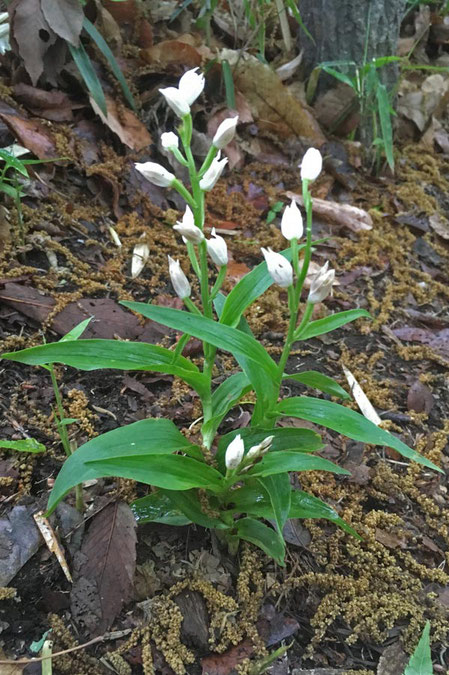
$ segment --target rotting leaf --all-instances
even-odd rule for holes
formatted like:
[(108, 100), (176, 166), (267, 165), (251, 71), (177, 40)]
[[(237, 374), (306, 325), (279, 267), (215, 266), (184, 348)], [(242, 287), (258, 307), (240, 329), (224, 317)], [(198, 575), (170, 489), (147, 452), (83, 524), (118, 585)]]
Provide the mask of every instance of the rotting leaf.
[(119, 107), (115, 101), (110, 97), (105, 95), (108, 116), (105, 116), (93, 98), (89, 97), (92, 108), (101, 119), (120, 139), (125, 145), (134, 150), (138, 151), (148, 146), (152, 143), (152, 139), (147, 129), (131, 110), (123, 106)]
[(20, 55), (34, 87), (44, 70), (44, 56), (51, 45), (55, 44), (56, 36), (46, 20), (41, 8), (40, 0), (17, 0), (8, 7), (10, 21), (11, 47)]
[(200, 66), (202, 59), (201, 55), (197, 49), (186, 42), (179, 40), (166, 40), (146, 49), (143, 49), (140, 54), (142, 59), (146, 62), (152, 64), (157, 64), (163, 71), (167, 66), (182, 65), (191, 68)]
[(72, 615), (79, 625), (84, 625), (92, 636), (98, 635), (108, 630), (123, 606), (131, 599), (136, 562), (136, 524), (133, 513), (126, 503), (118, 501), (109, 505), (94, 517), (80, 551), (75, 557), (73, 576), (74, 580), (70, 598)]
[(82, 29), (84, 18), (84, 14), (81, 3), (77, 0), (41, 0), (41, 7), (43, 14), (49, 25), (56, 34), (76, 47), (79, 43), (80, 34)]
[(238, 645), (221, 654), (215, 654), (205, 657), (202, 661), (202, 675), (230, 675), (234, 670), (234, 668), (247, 658), (253, 654), (254, 650), (254, 646), (251, 641), (247, 639)]
[(56, 159), (58, 155), (54, 138), (50, 130), (43, 125), (40, 121), (33, 119), (27, 119), (17, 114), (0, 113), (0, 117), (5, 123), (13, 134), (18, 140), (20, 144), (42, 160), (51, 159)]
[(410, 387), (407, 397), (407, 406), (408, 410), (412, 410), (419, 413), (424, 412), (428, 414), (431, 410), (434, 403), (434, 399), (431, 390), (423, 383), (419, 380), (416, 380)]

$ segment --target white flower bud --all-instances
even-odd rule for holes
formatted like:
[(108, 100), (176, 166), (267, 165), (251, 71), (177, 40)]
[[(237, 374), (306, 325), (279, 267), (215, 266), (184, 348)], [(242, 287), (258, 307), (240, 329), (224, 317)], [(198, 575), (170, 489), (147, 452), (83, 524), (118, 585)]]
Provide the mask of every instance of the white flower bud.
[(164, 132), (161, 136), (161, 143), (162, 147), (166, 150), (172, 150), (173, 148), (177, 149), (179, 145), (179, 141), (178, 137), (175, 133), (171, 132)]
[(219, 126), (213, 138), (212, 145), (220, 150), (230, 143), (234, 138), (238, 121), (238, 116), (234, 117), (225, 119)]
[(245, 458), (255, 458), (264, 455), (270, 449), (274, 436), (272, 435), (267, 437), (260, 443), (250, 448)]
[(193, 68), (195, 69), (188, 70), (180, 79), (178, 86), (179, 92), (183, 100), (187, 102), (189, 106), (198, 98), (204, 89), (205, 83), (204, 75), (202, 73), (198, 74), (197, 72), (198, 68)]
[(309, 148), (306, 152), (303, 158), (301, 165), (301, 179), (303, 180), (308, 179), (306, 180), (312, 181), (316, 179), (321, 172), (322, 168), (322, 158), (321, 154), (319, 150), (314, 148)]
[(162, 166), (154, 162), (146, 162), (144, 163), (135, 163), (135, 167), (147, 180), (156, 185), (162, 187), (167, 187), (171, 186), (176, 177), (173, 174), (169, 172)]
[(281, 287), (286, 288), (292, 285), (293, 281), (293, 269), (289, 261), (280, 254), (275, 252), (270, 248), (267, 249), (261, 248), (263, 254), (267, 263), (268, 271), (273, 281)]
[(213, 160), (211, 165), (204, 175), (199, 184), (201, 189), (205, 191), (209, 191), (213, 188), (220, 177), (229, 159), (225, 158), (220, 160), (220, 151), (217, 156)]
[(291, 205), (286, 206), (281, 221), (281, 230), (282, 234), (287, 240), (298, 239), (302, 237), (304, 229), (302, 215), (294, 199), (292, 200)]
[(241, 462), (244, 456), (244, 443), (239, 433), (228, 446), (226, 450), (225, 457), (225, 465), (228, 470), (232, 470), (237, 468)]
[(191, 288), (188, 280), (186, 276), (182, 270), (180, 266), (179, 260), (175, 260), (168, 256), (169, 264), (169, 272), (172, 284), (175, 291), (179, 298), (183, 299), (190, 296), (191, 292)]
[(215, 239), (210, 239), (206, 241), (207, 246), (207, 250), (212, 260), (217, 267), (222, 267), (228, 263), (228, 257), (227, 246), (226, 242), (223, 237), (217, 235), (214, 228), (212, 228), (211, 235)]
[(190, 113), (190, 105), (186, 99), (176, 87), (169, 87), (167, 88), (159, 89), (160, 93), (165, 97), (167, 103), (170, 107), (175, 113), (178, 117), (182, 118)]
[(333, 284), (335, 279), (335, 270), (333, 269), (328, 270), (329, 262), (326, 262), (324, 266), (320, 270), (314, 277), (311, 282), (308, 298), (308, 302), (315, 304), (321, 302), (331, 293)]
[(195, 244), (199, 243), (204, 239), (204, 235), (201, 229), (197, 227), (194, 223), (194, 217), (192, 212), (189, 206), (187, 204), (185, 213), (182, 219), (182, 222), (178, 221), (177, 222), (173, 229), (180, 233), (182, 235), (183, 239)]

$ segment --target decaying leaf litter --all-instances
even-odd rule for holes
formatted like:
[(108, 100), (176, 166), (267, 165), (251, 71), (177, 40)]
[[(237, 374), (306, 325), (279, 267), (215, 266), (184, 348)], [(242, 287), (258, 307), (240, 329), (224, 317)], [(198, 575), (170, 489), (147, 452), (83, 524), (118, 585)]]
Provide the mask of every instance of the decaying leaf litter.
[[(132, 162), (161, 157), (157, 139), (168, 112), (157, 100), (157, 88), (171, 83), (187, 67), (200, 66), (218, 50), (218, 62), (208, 73), (208, 91), (195, 112), (209, 136), (227, 114), (219, 60), (233, 64), (240, 126), (228, 159), (236, 169), (221, 181), (207, 200), (207, 225), (226, 237), (232, 257), (229, 287), (260, 260), (260, 247), (282, 245), (277, 222), (265, 222), (270, 206), (301, 192), (297, 163), (308, 145), (322, 146), (326, 170), (312, 190), (316, 199), (314, 236), (327, 239), (313, 254), (317, 265), (330, 258), (339, 275), (333, 298), (317, 308), (317, 319), (334, 309), (367, 308), (375, 317), (310, 341), (290, 359), (289, 371), (316, 369), (333, 376), (349, 391), (344, 368), (356, 379), (385, 426), (447, 470), (449, 324), (447, 317), (448, 162), (444, 110), (440, 104), (447, 84), (421, 78), (410, 82), (423, 97), (408, 98), (405, 78), (399, 129), (402, 140), (395, 177), (371, 178), (359, 168), (359, 148), (336, 138), (327, 139), (296, 91), (253, 57), (234, 52), (225, 41), (208, 47), (198, 32), (167, 27), (166, 15), (145, 23), (134, 2), (96, 4), (98, 25), (107, 26), (139, 109), (138, 116), (129, 109), (98, 51), (91, 51), (106, 92), (107, 115), (92, 113), (72, 65), (66, 64), (70, 85), (48, 67), (47, 49), (60, 50), (78, 36), (64, 34), (64, 19), (53, 14), (55, 2), (32, 2), (28, 8), (39, 11), (51, 38), (31, 61), (18, 27), (15, 36), (27, 73), (10, 85), (17, 63), (12, 55), (2, 57), (1, 145), (18, 142), (41, 159), (57, 160), (34, 168), (22, 202), (23, 222), (9, 203), (0, 230), (3, 249), (0, 280), (2, 352), (57, 339), (82, 320), (95, 315), (84, 336), (139, 340), (171, 346), (177, 334), (126, 313), (117, 301), (134, 299), (178, 307), (167, 278), (167, 253), (188, 264), (171, 229), (184, 207), (178, 197), (142, 181)], [(291, 542), (287, 567), (281, 571), (249, 546), (237, 560), (231, 559), (200, 529), (134, 524), (128, 504), (147, 489), (124, 480), (101, 480), (85, 486), (88, 513), (81, 519), (68, 498), (51, 522), (63, 545), (75, 581), (72, 586), (36, 531), (32, 515), (42, 509), (63, 457), (53, 422), (51, 386), (47, 374), (3, 361), (1, 371), (3, 420), (1, 438), (35, 437), (47, 447), (46, 454), (2, 454), (2, 596), (0, 634), (5, 658), (31, 657), (30, 645), (51, 628), (54, 653), (103, 637), (89, 648), (72, 651), (53, 660), (55, 672), (106, 672), (217, 673), (246, 672), (283, 642), (293, 646), (278, 659), (270, 672), (348, 672), (386, 674), (403, 667), (428, 617), (436, 648), (447, 635), (448, 578), (445, 572), (449, 524), (445, 480), (414, 465), (406, 467), (393, 452), (382, 453), (327, 433), (323, 455), (352, 471), (347, 480), (311, 472), (301, 479), (301, 487), (331, 504), (365, 539), (360, 543), (321, 521), (295, 521), (285, 537)], [(120, 425), (149, 417), (169, 416), (189, 438), (194, 436), (199, 403), (182, 382), (151, 373), (95, 375), (57, 368), (67, 416), (78, 420), (69, 430), (79, 443)], [(273, 356), (279, 355), (285, 320), (278, 290), (272, 289), (250, 310), (249, 323)], [(247, 401), (226, 422), (226, 431), (248, 424)], [(231, 358), (223, 354), (215, 382), (235, 367)], [(435, 649), (434, 672), (446, 672), (445, 654)], [(200, 344), (193, 340), (188, 345), (189, 354), (201, 359)], [(197, 134), (197, 158), (204, 156), (205, 137)]]

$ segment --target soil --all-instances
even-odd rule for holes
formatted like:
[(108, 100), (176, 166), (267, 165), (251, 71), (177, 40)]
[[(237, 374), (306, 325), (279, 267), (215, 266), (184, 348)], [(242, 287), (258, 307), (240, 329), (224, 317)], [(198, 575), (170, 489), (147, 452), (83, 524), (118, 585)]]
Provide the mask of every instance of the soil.
[[(304, 674), (400, 675), (427, 619), (431, 621), (434, 673), (449, 673), (447, 645), (449, 594), (449, 518), (446, 476), (407, 462), (393, 451), (364, 445), (300, 422), (319, 431), (326, 446), (321, 455), (352, 471), (348, 478), (313, 472), (300, 475), (301, 488), (330, 503), (363, 537), (361, 543), (324, 521), (294, 521), (286, 535), (289, 542), (286, 568), (281, 568), (248, 544), (233, 559), (213, 535), (202, 528), (146, 524), (137, 526), (137, 555), (132, 595), (96, 643), (53, 660), (53, 673), (141, 673), (221, 675), (256, 672), (266, 655), (284, 644), (289, 649), (272, 664), (271, 675)], [(314, 261), (321, 265), (329, 258), (339, 281), (332, 296), (315, 308), (314, 319), (355, 307), (369, 309), (374, 320), (359, 320), (332, 333), (297, 345), (286, 370), (317, 370), (331, 376), (348, 390), (342, 366), (351, 370), (388, 429), (444, 469), (448, 469), (449, 396), (448, 381), (449, 349), (449, 236), (443, 236), (449, 217), (449, 164), (446, 156), (412, 144), (398, 150), (397, 175), (374, 178), (365, 171), (351, 168), (351, 188), (327, 166), (312, 190), (315, 197), (358, 206), (372, 216), (373, 229), (355, 231), (336, 221), (314, 217), (314, 238), (327, 238), (314, 252)], [(96, 315), (85, 336), (139, 340), (171, 346), (177, 334), (130, 315), (117, 302), (131, 299), (178, 307), (167, 276), (167, 254), (176, 257), (187, 271), (187, 258), (171, 227), (183, 209), (177, 195), (140, 182), (131, 164), (144, 156), (125, 149), (105, 127), (87, 145), (97, 153), (97, 164), (89, 167), (77, 151), (70, 150), (69, 161), (36, 170), (22, 204), (22, 223), (14, 205), (8, 204), (11, 227), (0, 261), (0, 352), (6, 352), (56, 340), (85, 317)], [(64, 456), (54, 424), (52, 387), (47, 371), (2, 360), (0, 367), (1, 439), (35, 438), (47, 447), (44, 455), (1, 453), (1, 518), (9, 517), (15, 507), (25, 507), (31, 514), (43, 508)], [(85, 373), (57, 365), (56, 372), (67, 415), (79, 421), (70, 426), (70, 439), (77, 445), (116, 427), (150, 417), (169, 417), (184, 433), (202, 413), (190, 389), (168, 375), (103, 371)], [(246, 159), (207, 196), (206, 230), (216, 226), (227, 239), (231, 257), (225, 292), (261, 259), (260, 247), (285, 248), (277, 220), (267, 225), (269, 207), (301, 191), (299, 172), (285, 152), (280, 163)], [(97, 637), (86, 619), (74, 618), (71, 587), (55, 557), (41, 544), (8, 583), (0, 605), (0, 641), (6, 658), (33, 657), (29, 647), (50, 629), (54, 651), (70, 650)], [(130, 503), (149, 489), (124, 479), (105, 479), (85, 487), (86, 512), (82, 524), (59, 513), (53, 521), (72, 569), (96, 514), (118, 502)], [(279, 356), (287, 320), (286, 294), (273, 286), (246, 314), (252, 330), (274, 358)], [(224, 422), (219, 433), (248, 424), (251, 403), (241, 403)], [(74, 130), (67, 124), (48, 124), (57, 147), (68, 153)], [(130, 269), (134, 247), (145, 241), (150, 256), (138, 278), (131, 278)], [(236, 367), (234, 360), (221, 353), (215, 375), (217, 384)], [(192, 358), (201, 360), (200, 346), (193, 340), (187, 347)], [(285, 388), (285, 395), (308, 390), (294, 382)], [(347, 145), (335, 139), (333, 150), (346, 155)], [(110, 237), (111, 223), (122, 244), (119, 248)], [(41, 672), (37, 663), (25, 667), (24, 673)], [(437, 214), (440, 225), (436, 232), (431, 221)]]

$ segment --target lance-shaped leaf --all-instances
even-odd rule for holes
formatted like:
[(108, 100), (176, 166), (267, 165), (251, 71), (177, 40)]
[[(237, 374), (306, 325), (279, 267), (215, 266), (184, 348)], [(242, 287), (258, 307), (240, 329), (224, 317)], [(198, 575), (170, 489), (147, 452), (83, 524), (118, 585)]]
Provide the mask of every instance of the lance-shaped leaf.
[(218, 326), (216, 321), (208, 318), (180, 310), (143, 303), (123, 301), (121, 304), (136, 312), (140, 313), (144, 316), (176, 330), (184, 332), (216, 347), (230, 352), (234, 354), (240, 354), (258, 363), (259, 367), (263, 369), (276, 380), (277, 374), (277, 365), (259, 342), (252, 337), (230, 326)]
[(191, 361), (181, 356), (177, 357), (174, 363), (174, 353), (167, 349), (146, 343), (99, 339), (60, 341), (9, 353), (3, 354), (2, 358), (31, 365), (46, 365), (52, 363), (60, 363), (87, 371), (106, 369), (153, 371), (176, 375), (189, 384), (201, 397), (208, 392), (208, 381)]
[(317, 389), (327, 394), (345, 399), (351, 399), (351, 397), (334, 379), (316, 371), (305, 371), (300, 373), (288, 374), (284, 374), (282, 379), (290, 379), (301, 383), (311, 388)]
[(300, 418), (331, 429), (352, 439), (365, 443), (390, 447), (406, 458), (438, 471), (443, 472), (435, 464), (410, 448), (398, 438), (377, 426), (358, 413), (350, 409), (336, 403), (311, 397), (302, 396), (285, 399), (276, 405), (275, 412), (287, 416)]
[[(166, 496), (171, 503), (173, 507), (182, 513), (193, 522), (203, 527), (221, 529), (228, 529), (229, 526), (221, 520), (206, 514), (202, 511), (196, 490), (191, 490), (179, 492), (172, 490), (162, 490), (161, 492)], [(211, 503), (211, 508), (218, 507), (218, 504)], [(208, 499), (213, 500), (213, 496)]]
[(214, 435), (226, 413), (237, 404), (243, 394), (251, 390), (252, 386), (246, 374), (244, 373), (235, 373), (222, 382), (212, 394), (212, 416), (202, 427), (202, 431), (203, 437), (207, 435)]
[(305, 340), (324, 334), (328, 333), (341, 327), (348, 323), (360, 318), (367, 318), (372, 319), (371, 315), (365, 309), (355, 309), (333, 314), (325, 318), (310, 322), (300, 334), (298, 339)]
[(279, 565), (284, 566), (285, 544), (282, 536), (277, 532), (260, 521), (247, 517), (237, 521), (236, 526), (238, 537), (252, 543), (262, 549), (268, 555), (274, 559)]
[(282, 534), (285, 523), (289, 516), (291, 505), (291, 493), (292, 491), (289, 474), (287, 472), (268, 476), (258, 479), (259, 482), (266, 491), (272, 507), (277, 528), (279, 533)]
[(263, 456), (262, 460), (249, 469), (245, 474), (246, 476), (257, 477), (262, 477), (274, 475), (285, 472), (295, 471), (295, 472), (315, 470), (327, 471), (339, 474), (350, 475), (350, 472), (327, 460), (318, 456), (301, 453), (282, 451), (276, 453), (270, 452)]
[(156, 522), (167, 525), (182, 526), (190, 524), (193, 522), (177, 509), (173, 507), (172, 503), (162, 490), (158, 490), (136, 500), (130, 505), (137, 523), (142, 524), (150, 522)]
[(186, 456), (169, 454), (177, 451), (188, 452), (195, 448), (178, 430), (171, 420), (161, 419), (150, 419), (140, 421), (103, 434), (89, 441), (76, 450), (65, 462), (56, 480), (50, 495), (48, 507), (50, 513), (69, 490), (78, 484), (91, 479), (110, 476), (128, 478), (163, 488), (184, 490), (196, 487), (209, 487), (213, 490), (221, 487), (222, 477), (219, 472), (201, 462)]

